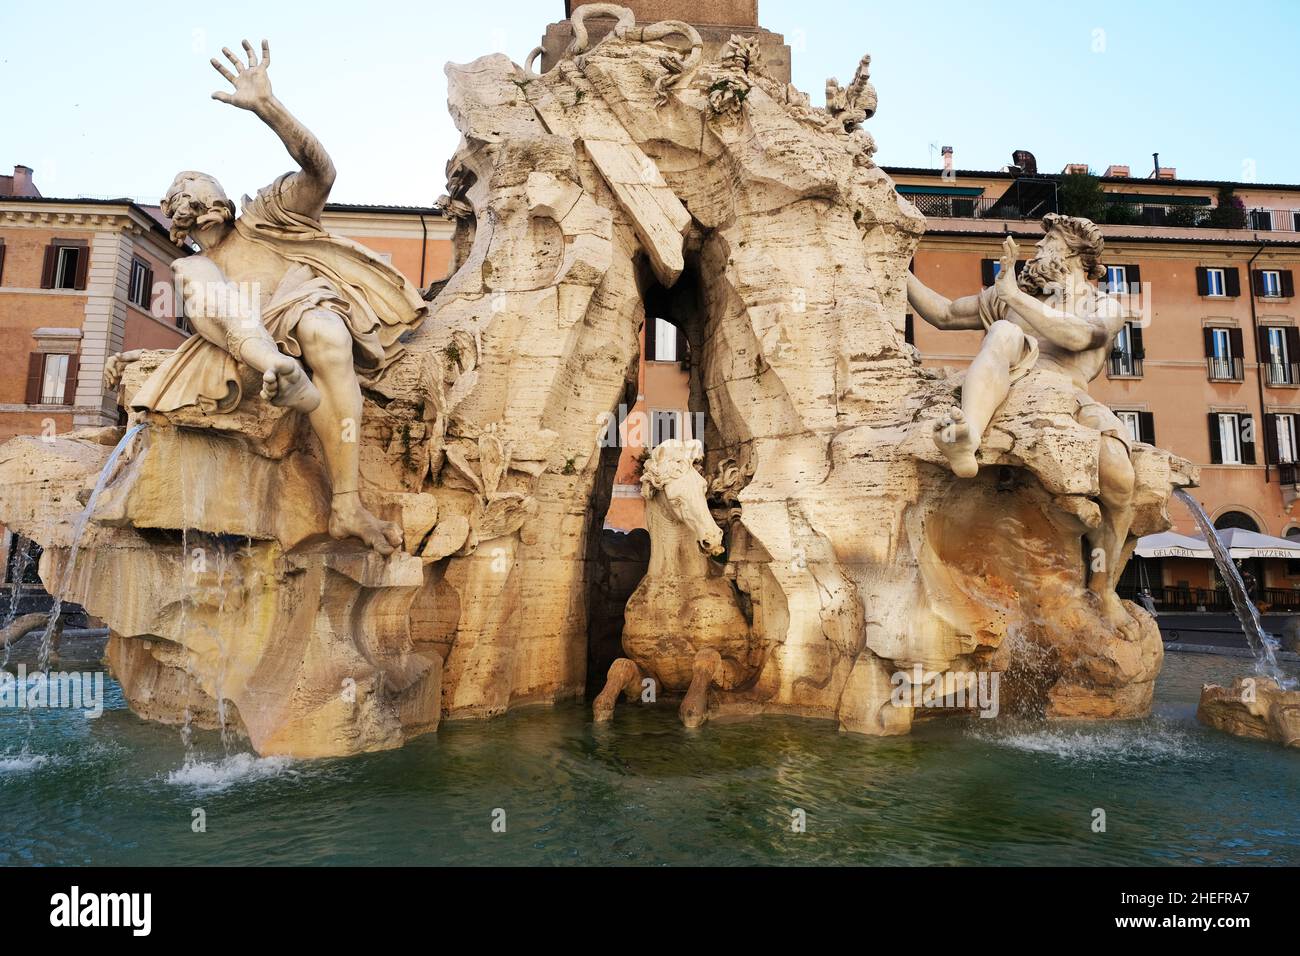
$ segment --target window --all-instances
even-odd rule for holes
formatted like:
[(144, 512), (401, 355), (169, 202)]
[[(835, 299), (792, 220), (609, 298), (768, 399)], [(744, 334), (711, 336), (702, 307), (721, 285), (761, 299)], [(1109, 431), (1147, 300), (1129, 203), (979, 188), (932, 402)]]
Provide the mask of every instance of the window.
[(1243, 351), (1241, 329), (1225, 327), (1206, 327), (1204, 333), (1208, 376), (1211, 381), (1243, 381)]
[[(1286, 563), (1286, 574), (1289, 576), (1300, 576), (1300, 560), (1290, 559)], [(1290, 540), (1295, 540), (1300, 539), (1300, 528), (1290, 528), (1284, 533), (1284, 537)], [(1297, 226), (1298, 230), (1300, 230), (1300, 225)]]
[(1260, 280), (1261, 296), (1266, 297), (1281, 297), (1281, 279), (1280, 272), (1276, 270), (1264, 270), (1260, 272)]
[(54, 239), (45, 250), (41, 287), (45, 289), (56, 289), (81, 290), (85, 288), (89, 261), (89, 248), (84, 240)]
[(1266, 231), (1271, 231), (1273, 227), (1272, 212), (1267, 209), (1255, 209), (1249, 211), (1249, 228), (1253, 230)]
[(57, 248), (54, 282), (54, 288), (61, 289), (75, 289), (78, 263), (82, 250), (78, 248), (65, 246)]
[(1221, 453), (1220, 458), (1220, 463), (1227, 464), (1242, 464), (1241, 447), (1240, 420), (1236, 414), (1226, 415), (1222, 414), (1217, 416), (1218, 420), (1218, 429)]
[(1241, 294), (1240, 285), (1240, 273), (1238, 267), (1196, 267), (1196, 274), (1198, 295), (1209, 297), (1236, 297)]
[(1127, 274), (1126, 266), (1106, 266), (1107, 278), (1107, 284), (1108, 290), (1112, 293), (1124, 293), (1128, 291)]
[(1254, 428), (1252, 416), (1246, 413), (1209, 413), (1209, 421), (1211, 464), (1255, 464)]
[(1144, 348), (1141, 329), (1130, 322), (1126, 322), (1117, 334), (1112, 347), (1109, 365), (1109, 373), (1111, 377), (1139, 377), (1143, 374), (1142, 365), (1144, 357)]
[(75, 353), (53, 352), (35, 352), (30, 354), (25, 402), (31, 405), (41, 404), (70, 405), (74, 401), (79, 357)]
[(1140, 420), (1139, 413), (1134, 411), (1119, 411), (1115, 413), (1127, 429), (1130, 439), (1135, 442), (1142, 441)]
[(652, 429), (651, 442), (651, 447), (657, 446), (665, 440), (681, 438), (681, 419), (682, 413), (678, 411), (665, 411), (653, 410), (651, 414), (651, 425)]
[(153, 282), (153, 272), (145, 262), (137, 258), (132, 259), (128, 292), (128, 300), (143, 309), (149, 309)]
[(1125, 427), (1126, 433), (1130, 440), (1150, 444), (1155, 444), (1154, 425), (1154, 419), (1152, 413), (1143, 411), (1125, 410), (1115, 410), (1115, 414)]
[(678, 360), (677, 337), (677, 329), (669, 322), (661, 318), (655, 318), (655, 327), (653, 361), (659, 361), (670, 362)]
[(1291, 363), (1297, 351), (1297, 330), (1287, 327), (1268, 326), (1260, 329), (1262, 359), (1265, 363), (1266, 377), (1269, 385), (1288, 385), (1297, 384), (1300, 377), (1297, 367)]
[(1284, 464), (1296, 463), (1297, 459), (1297, 451), (1296, 414), (1278, 414), (1273, 417), (1277, 435), (1277, 462)]
[(1220, 297), (1225, 295), (1225, 291), (1224, 270), (1220, 268), (1208, 268), (1206, 271), (1206, 282), (1207, 290), (1204, 294), (1209, 296)]

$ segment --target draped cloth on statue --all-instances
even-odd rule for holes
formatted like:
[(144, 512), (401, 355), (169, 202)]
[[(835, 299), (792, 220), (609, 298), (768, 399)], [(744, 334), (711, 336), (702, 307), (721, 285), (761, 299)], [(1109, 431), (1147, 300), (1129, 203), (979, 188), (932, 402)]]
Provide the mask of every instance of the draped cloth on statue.
[[(269, 299), (261, 302), (261, 320), (284, 353), (299, 358), (303, 352), (294, 332), (302, 316), (315, 309), (331, 310), (343, 320), (352, 335), (354, 363), (362, 385), (370, 385), (405, 351), (400, 337), (420, 324), (429, 308), (418, 291), (405, 277), (360, 244), (324, 231), (319, 222), (287, 209), (280, 193), (289, 174), (284, 174), (252, 200), (245, 197), (244, 211), (233, 225), (239, 236), (293, 263)], [(195, 404), (211, 412), (230, 412), (242, 399), (239, 366), (229, 351), (195, 334), (168, 356), (132, 399), (132, 408), (165, 412)], [(233, 330), (229, 346), (237, 346), (238, 330)]]

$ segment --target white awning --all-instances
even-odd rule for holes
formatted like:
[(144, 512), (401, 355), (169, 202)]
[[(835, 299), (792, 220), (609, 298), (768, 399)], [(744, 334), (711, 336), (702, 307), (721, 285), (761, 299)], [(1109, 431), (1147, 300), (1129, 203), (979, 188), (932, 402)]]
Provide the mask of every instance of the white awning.
[(1162, 533), (1144, 536), (1138, 539), (1134, 554), (1146, 558), (1157, 558), (1174, 557), (1198, 559), (1213, 559), (1213, 554), (1204, 539), (1189, 536), (1169, 531)]
[(1219, 532), (1220, 537), (1229, 549), (1230, 556), (1235, 559), (1256, 558), (1273, 558), (1300, 559), (1300, 541), (1277, 537), (1241, 529), (1226, 529)]
[[(1300, 541), (1272, 536), (1240, 529), (1224, 529), (1218, 533), (1233, 559), (1264, 558), (1300, 559)], [(1134, 553), (1143, 558), (1161, 558), (1172, 557), (1198, 559), (1213, 559), (1213, 554), (1204, 538), (1188, 536), (1169, 531), (1139, 538)]]

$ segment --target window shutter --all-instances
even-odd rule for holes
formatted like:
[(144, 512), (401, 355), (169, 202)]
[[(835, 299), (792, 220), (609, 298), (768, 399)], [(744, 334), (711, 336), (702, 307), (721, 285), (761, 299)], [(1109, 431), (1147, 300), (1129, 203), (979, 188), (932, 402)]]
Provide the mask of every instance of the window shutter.
[(1254, 270), (1251, 274), (1253, 291), (1256, 296), (1263, 296), (1265, 291), (1263, 277), (1263, 272), (1259, 270)]
[(1231, 297), (1239, 297), (1241, 293), (1240, 275), (1237, 267), (1227, 267), (1224, 269), (1225, 289), (1225, 295)]
[(1130, 292), (1140, 291), (1141, 276), (1140, 267), (1135, 264), (1125, 266), (1126, 272), (1126, 280)]
[(1196, 267), (1196, 272), (1197, 294), (1200, 296), (1207, 296), (1209, 292), (1208, 279), (1208, 271), (1206, 267)]
[(1155, 444), (1154, 419), (1154, 414), (1146, 410), (1139, 413), (1139, 432), (1142, 441), (1149, 444)]
[(1130, 344), (1132, 351), (1132, 357), (1135, 359), (1144, 359), (1145, 355), (1143, 332), (1142, 328), (1136, 324), (1130, 325)]
[(83, 290), (86, 288), (87, 281), (89, 260), (90, 256), (88, 247), (83, 245), (77, 249), (77, 262), (74, 285), (74, 289)]
[(1222, 464), (1222, 448), (1219, 419), (1219, 415), (1211, 412), (1208, 416), (1210, 451), (1210, 463), (1217, 464)]
[(1278, 428), (1277, 415), (1266, 413), (1263, 416), (1265, 435), (1265, 461), (1270, 464), (1275, 464), (1279, 461), (1280, 455), (1278, 436)]
[(3, 271), (5, 252), (5, 244), (3, 239), (0, 239), (0, 283), (3, 283)]
[(989, 288), (995, 284), (996, 278), (994, 271), (994, 260), (990, 259), (983, 259), (981, 262), (981, 273), (982, 285)]
[(67, 379), (65, 383), (64, 404), (71, 405), (75, 404), (75, 398), (77, 386), (77, 376), (79, 365), (79, 354), (68, 355)]
[(1285, 328), (1285, 337), (1289, 362), (1294, 365), (1295, 363), (1300, 362), (1300, 328), (1292, 327)]
[(680, 365), (683, 370), (690, 370), (690, 351), (687, 338), (680, 327), (676, 329), (676, 356)]
[(1280, 270), (1280, 277), (1281, 293), (1282, 297), (1289, 298), (1294, 297), (1294, 282), (1292, 270)]
[[(1240, 439), (1242, 464), (1256, 464), (1255, 442), (1253, 440), (1253, 420), (1251, 414), (1238, 414), (1238, 421), (1241, 438)], [(1250, 442), (1246, 438), (1248, 433), (1252, 436)]]
[(1258, 330), (1258, 352), (1257, 359), (1262, 363), (1268, 362), (1271, 358), (1271, 354), (1269, 342), (1269, 326), (1260, 326)]
[(1207, 359), (1214, 355), (1213, 336), (1213, 329), (1209, 327), (1203, 328), (1204, 348), (1204, 354)]
[(57, 246), (50, 244), (45, 249), (41, 283), (41, 288), (46, 289), (52, 289), (54, 285), (54, 277), (57, 253)]
[(154, 274), (152, 268), (146, 266), (145, 279), (144, 309), (152, 314)]
[(655, 336), (657, 324), (657, 319), (647, 314), (644, 323), (644, 349), (643, 362), (655, 361), (656, 347)]
[(27, 404), (40, 404), (42, 382), (44, 371), (44, 353), (30, 353), (25, 400)]
[(1237, 328), (1228, 329), (1234, 377), (1236, 374), (1236, 364), (1239, 362), (1244, 362), (1244, 352), (1243, 337), (1241, 329)]

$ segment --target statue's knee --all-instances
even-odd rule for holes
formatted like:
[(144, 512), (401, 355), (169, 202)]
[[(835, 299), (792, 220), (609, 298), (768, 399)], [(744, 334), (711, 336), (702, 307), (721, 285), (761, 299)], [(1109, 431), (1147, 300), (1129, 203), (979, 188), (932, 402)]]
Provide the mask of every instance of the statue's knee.
[(350, 331), (341, 317), (330, 311), (321, 310), (308, 313), (299, 324), (300, 341), (304, 348), (318, 363), (323, 360), (351, 360), (352, 346), (352, 339)]
[(1010, 358), (1018, 357), (1023, 349), (1025, 334), (1019, 327), (1006, 320), (998, 320), (991, 325), (987, 331), (985, 339), (986, 346), (995, 349), (998, 353)]

